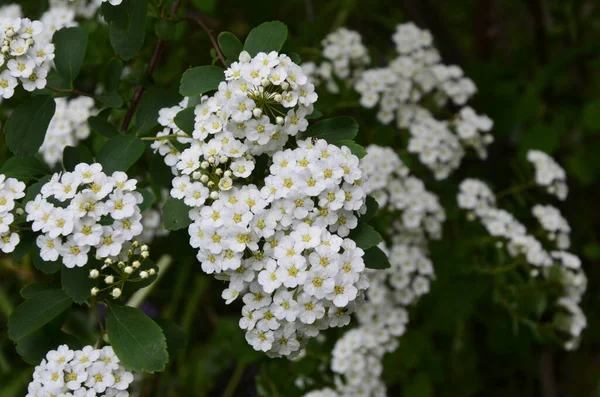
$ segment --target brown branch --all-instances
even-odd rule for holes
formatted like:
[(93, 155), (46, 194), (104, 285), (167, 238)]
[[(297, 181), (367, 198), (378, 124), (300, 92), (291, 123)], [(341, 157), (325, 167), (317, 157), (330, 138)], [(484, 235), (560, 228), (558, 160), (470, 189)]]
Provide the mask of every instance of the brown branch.
[(544, 397), (558, 397), (559, 395), (556, 381), (554, 371), (554, 362), (552, 353), (549, 349), (544, 349), (541, 354), (539, 360), (540, 379), (542, 386), (542, 393)]
[(46, 88), (50, 89), (52, 91), (59, 93), (68, 93), (83, 96), (89, 97), (93, 99), (96, 99), (94, 95), (83, 92), (76, 89), (61, 89), (50, 86), (46, 86)]
[(205, 32), (208, 36), (212, 44), (212, 45), (216, 52), (217, 56), (224, 67), (227, 67), (226, 61), (220, 49), (218, 44), (211, 31), (202, 20), (201, 16), (196, 12), (192, 11), (188, 11), (183, 17), (182, 19), (192, 21), (197, 23)]
[[(145, 88), (142, 83), (136, 90), (130, 106), (125, 116), (121, 129), (121, 133), (126, 133), (129, 126), (143, 95)], [(165, 42), (161, 39), (159, 39), (156, 44), (153, 54), (149, 63), (145, 74), (145, 78), (151, 77), (158, 64), (163, 51)], [(177, 0), (173, 5), (170, 11), (171, 18), (178, 10), (181, 4), (181, 0)]]

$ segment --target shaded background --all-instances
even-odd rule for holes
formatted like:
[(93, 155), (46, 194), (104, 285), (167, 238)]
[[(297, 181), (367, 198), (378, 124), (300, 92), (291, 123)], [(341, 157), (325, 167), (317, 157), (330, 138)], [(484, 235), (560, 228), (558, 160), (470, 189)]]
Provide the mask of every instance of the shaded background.
[[(598, 238), (600, 219), (600, 91), (600, 4), (597, 0), (406, 0), (392, 1), (370, 0), (263, 0), (259, 1), (189, 0), (183, 6), (216, 34), (227, 29), (243, 39), (249, 30), (263, 21), (278, 19), (289, 25), (288, 51), (295, 51), (305, 60), (316, 60), (321, 38), (341, 25), (360, 32), (374, 62), (385, 66), (393, 49), (391, 38), (396, 24), (409, 21), (430, 30), (445, 62), (461, 65), (480, 91), (469, 104), (479, 113), (487, 113), (495, 122), (493, 133), (496, 138), (484, 167), (480, 161), (468, 158), (448, 182), (438, 183), (413, 168), (431, 190), (440, 194), (449, 216), (443, 241), (433, 244), (432, 255), (438, 278), (431, 291), (413, 310), (408, 328), (397, 351), (386, 357), (385, 376), (391, 396), (600, 396), (600, 298), (599, 279), (600, 245)], [(457, 183), (465, 177), (482, 176), (499, 190), (519, 183), (518, 172), (527, 169), (523, 153), (532, 148), (545, 150), (568, 170), (570, 193), (567, 201), (557, 204), (572, 226), (572, 252), (580, 255), (590, 283), (583, 304), (589, 323), (578, 351), (569, 353), (543, 339), (535, 330), (522, 324), (498, 304), (493, 278), (473, 273), (466, 239), (469, 231), (454, 204)], [(219, 296), (223, 285), (202, 273), (187, 242), (187, 231), (182, 230), (158, 242), (151, 253), (157, 259), (162, 252), (177, 252), (181, 258), (169, 271), (148, 300), (147, 310), (175, 320), (189, 333), (188, 348), (174, 359), (166, 372), (144, 380), (142, 396), (253, 396), (258, 384), (270, 397), (301, 395), (292, 383), (299, 373), (317, 376), (327, 364), (327, 353), (340, 330), (331, 332), (325, 345), (312, 344), (311, 355), (300, 363), (267, 359), (247, 346), (237, 322), (241, 305), (225, 306)], [(176, 89), (181, 74), (188, 66), (210, 63), (210, 40), (199, 27), (189, 22), (167, 26), (173, 38), (167, 42), (163, 58), (151, 79), (143, 80), (143, 72), (154, 47), (154, 24), (151, 20), (144, 48), (132, 62), (132, 74), (125, 80), (124, 97), (131, 97), (137, 83)], [(31, 372), (2, 331), (0, 335), (0, 397), (21, 396)], [(18, 290), (37, 275), (26, 267), (14, 267), (3, 257), (0, 269), (0, 329), (5, 329), (5, 317), (20, 300)], [(78, 86), (91, 92), (111, 51), (104, 27), (93, 21), (86, 21), (95, 48), (90, 48)], [(326, 115), (347, 114), (359, 118), (363, 143), (401, 141), (390, 128), (384, 128), (358, 110), (336, 107), (336, 102), (349, 99), (323, 96), (316, 106)], [(166, 180), (169, 176), (161, 162), (148, 158), (138, 169), (150, 169), (153, 178)], [(26, 16), (38, 16), (48, 6), (45, 1), (21, 0)], [(501, 203), (512, 210), (523, 212), (535, 199), (527, 196)], [(0, 162), (8, 155), (3, 141), (0, 147)], [(93, 137), (84, 143), (93, 150), (98, 144)]]

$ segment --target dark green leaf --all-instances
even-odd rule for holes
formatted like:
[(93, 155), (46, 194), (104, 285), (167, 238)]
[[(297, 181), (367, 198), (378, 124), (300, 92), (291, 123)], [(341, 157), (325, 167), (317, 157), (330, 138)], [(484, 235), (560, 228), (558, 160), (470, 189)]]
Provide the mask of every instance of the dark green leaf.
[(322, 120), (310, 126), (304, 134), (305, 137), (314, 137), (325, 140), (331, 144), (336, 144), (340, 142), (354, 139), (358, 132), (359, 127), (357, 122), (353, 118), (346, 116), (345, 116)]
[(105, 137), (110, 138), (119, 134), (117, 129), (115, 126), (104, 119), (98, 116), (91, 116), (88, 118), (88, 122), (92, 130), (99, 133)]
[(84, 28), (78, 27), (70, 27), (61, 29), (54, 33), (53, 42), (55, 45), (55, 54), (54, 63), (56, 68), (65, 81), (73, 82), (78, 75), (85, 56), (88, 40), (88, 33)]
[(156, 21), (154, 26), (156, 35), (162, 40), (172, 40), (175, 34), (176, 28), (175, 23), (164, 19), (160, 19)]
[(367, 153), (363, 146), (360, 145), (353, 141), (349, 140), (343, 140), (336, 142), (335, 145), (340, 147), (345, 146), (349, 148), (352, 153), (360, 159), (364, 157)]
[(38, 365), (48, 352), (57, 348), (61, 345), (65, 344), (74, 349), (79, 349), (83, 347), (81, 343), (73, 336), (60, 331), (60, 325), (57, 327), (48, 325), (18, 341), (16, 348), (17, 351), (27, 363), (33, 366)]
[(47, 175), (43, 177), (37, 182), (28, 187), (26, 191), (26, 195), (24, 199), (23, 200), (24, 202), (28, 202), (34, 200), (36, 196), (40, 193), (42, 186), (49, 181), (51, 177), (50, 175)]
[(104, 20), (110, 25), (114, 25), (120, 29), (126, 29), (128, 25), (129, 21), (129, 15), (128, 10), (129, 4), (125, 1), (120, 4), (116, 6), (114, 6), (108, 2), (103, 2), (101, 6), (101, 10)]
[(266, 22), (251, 30), (244, 44), (244, 50), (248, 52), (252, 57), (261, 52), (280, 51), (287, 38), (287, 26), (281, 22), (277, 21), (270, 22)]
[(144, 188), (142, 189), (138, 189), (138, 191), (142, 194), (143, 198), (143, 202), (139, 205), (140, 211), (143, 211), (142, 212), (147, 209), (151, 206), (156, 202), (156, 197), (152, 190), (148, 188)]
[(115, 58), (109, 61), (105, 69), (104, 79), (105, 79), (104, 83), (106, 92), (110, 93), (114, 93), (117, 91), (121, 78), (123, 70), (123, 63), (119, 58)]
[(163, 370), (169, 358), (167, 351), (166, 339), (161, 328), (145, 314), (136, 308), (110, 305), (106, 321), (107, 333), (115, 353), (126, 368), (139, 372), (145, 371), (151, 373)]
[(110, 42), (116, 53), (124, 60), (129, 60), (135, 56), (142, 46), (145, 38), (146, 28), (146, 19), (148, 7), (148, 0), (125, 0), (118, 7), (121, 12), (126, 12), (128, 16), (127, 22), (124, 27), (120, 18), (115, 22), (109, 24), (110, 32)]
[(73, 171), (76, 165), (80, 163), (85, 163), (90, 164), (94, 162), (93, 156), (90, 151), (86, 146), (81, 145), (77, 147), (68, 146), (64, 148), (63, 155), (63, 167), (68, 171)]
[(11, 260), (13, 264), (18, 265), (21, 260), (27, 254), (31, 251), (35, 243), (35, 239), (36, 235), (32, 232), (20, 232), (20, 241), (13, 252), (11, 254)]
[(61, 272), (61, 281), (62, 289), (72, 298), (75, 303), (82, 304), (90, 297), (92, 288), (96, 285), (96, 280), (90, 279), (89, 277), (89, 273), (92, 268), (88, 262), (87, 266), (70, 268), (62, 267)]
[(109, 107), (118, 108), (122, 106), (123, 102), (122, 98), (116, 93), (112, 92), (114, 93), (108, 93), (102, 94), (97, 96), (98, 101)]
[(189, 216), (189, 212), (190, 208), (181, 200), (169, 197), (166, 201), (163, 207), (163, 222), (166, 229), (172, 231), (184, 228), (191, 224), (191, 220)]
[(188, 69), (182, 76), (179, 91), (182, 96), (194, 96), (202, 94), (206, 92), (216, 90), (220, 84), (225, 78), (223, 69), (216, 66), (201, 66)]
[(243, 50), (243, 46), (241, 42), (233, 33), (227, 32), (221, 32), (218, 37), (218, 43), (221, 50), (223, 54), (224, 54), (228, 61), (233, 62), (237, 61), (242, 50)]
[(51, 321), (69, 308), (73, 303), (70, 297), (62, 290), (48, 290), (35, 295), (21, 303), (17, 306), (8, 320), (8, 334), (10, 339), (14, 341), (18, 341), (34, 332)]
[(174, 120), (176, 125), (185, 133), (191, 136), (193, 133), (195, 125), (195, 117), (194, 108), (189, 107), (177, 113), (177, 114)]
[(350, 238), (356, 242), (357, 246), (365, 250), (378, 244), (382, 241), (381, 235), (370, 225), (364, 222), (359, 222), (358, 226), (350, 232)]
[(173, 91), (156, 87), (147, 91), (147, 92), (141, 100), (136, 113), (136, 128), (139, 134), (140, 134), (158, 125), (158, 114), (160, 109), (177, 104), (180, 100), (179, 95)]
[(55, 100), (50, 96), (34, 96), (25, 103), (17, 107), (11, 115), (5, 125), (4, 131), (6, 138), (6, 142), (9, 148), (15, 155), (20, 156), (32, 155), (36, 153), (43, 142), (49, 124), (55, 112)]
[(318, 110), (315, 109), (311, 114), (306, 116), (305, 118), (308, 120), (315, 119), (317, 119), (323, 116), (323, 113)]
[(379, 207), (378, 202), (371, 196), (367, 196), (366, 201), (367, 208), (367, 212), (361, 217), (361, 220), (366, 221), (367, 221), (373, 217), (376, 213)]
[(118, 135), (111, 138), (103, 145), (98, 154), (97, 160), (103, 167), (105, 173), (110, 174), (115, 171), (127, 171), (141, 156), (146, 148), (144, 144), (137, 136), (130, 134)]
[(45, 261), (40, 257), (39, 250), (35, 249), (32, 256), (33, 258), (33, 263), (36, 268), (46, 274), (51, 274), (55, 273), (60, 270), (63, 265), (59, 260), (55, 261)]
[(31, 156), (24, 157), (10, 157), (0, 168), (0, 174), (3, 174), (7, 177), (11, 177), (16, 178), (22, 181), (26, 181), (48, 173), (49, 171), (46, 165), (40, 161), (37, 157)]
[(373, 246), (365, 251), (363, 258), (366, 267), (372, 269), (386, 269), (391, 267), (389, 260), (385, 253), (377, 246)]
[(23, 287), (20, 291), (20, 295), (25, 299), (30, 298), (39, 293), (44, 291), (58, 288), (50, 282), (32, 282)]
[(164, 318), (157, 318), (153, 320), (161, 327), (161, 328), (166, 338), (167, 346), (167, 350), (170, 358), (172, 359), (177, 351), (185, 348), (187, 344), (187, 337), (185, 333), (174, 321)]

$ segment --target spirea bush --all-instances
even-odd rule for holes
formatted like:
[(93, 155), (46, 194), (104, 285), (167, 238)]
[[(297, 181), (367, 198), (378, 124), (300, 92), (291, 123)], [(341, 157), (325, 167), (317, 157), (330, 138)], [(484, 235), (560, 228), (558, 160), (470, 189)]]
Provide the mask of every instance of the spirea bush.
[[(23, 285), (6, 293), (19, 302), (9, 310), (2, 340), (29, 366), (14, 384), (17, 395), (71, 397), (159, 395), (191, 395), (236, 363), (222, 396), (232, 397), (244, 376), (251, 376), (251, 391), (240, 395), (334, 397), (395, 395), (388, 388), (390, 374), (419, 306), (437, 288), (439, 274), (448, 281), (448, 270), (438, 267), (436, 247), (444, 243), (459, 252), (469, 268), (455, 277), (462, 286), (478, 282), (473, 273), (494, 287), (488, 303), (504, 315), (501, 321), (514, 327), (525, 326), (540, 345), (576, 350), (588, 321), (580, 305), (588, 283), (577, 251), (570, 252), (572, 227), (556, 205), (568, 204), (568, 174), (552, 156), (538, 149), (523, 153), (518, 177), (522, 182), (512, 186), (494, 186), (492, 175), (512, 171), (507, 161), (500, 170), (487, 164), (494, 152), (494, 121), (469, 102), (477, 92), (477, 84), (458, 66), (445, 63), (432, 34), (410, 22), (396, 21), (387, 47), (373, 47), (359, 31), (340, 26), (315, 43), (305, 57), (282, 21), (264, 22), (249, 30), (243, 42), (231, 32), (213, 32), (193, 5), (180, 0), (50, 1), (44, 12), (16, 4), (0, 7), (0, 115), (4, 134), (0, 171), (0, 258)], [(200, 33), (207, 42), (184, 47), (181, 43)]]

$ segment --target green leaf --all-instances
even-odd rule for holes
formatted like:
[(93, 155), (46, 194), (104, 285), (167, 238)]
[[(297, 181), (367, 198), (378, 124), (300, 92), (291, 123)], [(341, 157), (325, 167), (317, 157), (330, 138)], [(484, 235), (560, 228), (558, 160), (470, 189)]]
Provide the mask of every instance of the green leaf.
[(128, 8), (128, 4), (124, 2), (119, 5), (115, 6), (107, 2), (103, 2), (101, 6), (101, 10), (104, 20), (110, 25), (114, 25), (121, 29), (126, 29), (129, 22)]
[(49, 171), (46, 165), (40, 161), (37, 157), (31, 156), (24, 157), (10, 157), (0, 168), (0, 174), (3, 174), (7, 177), (11, 177), (16, 178), (22, 181), (26, 181), (48, 173)]
[(180, 100), (179, 95), (174, 91), (156, 87), (153, 87), (144, 95), (139, 104), (136, 114), (136, 128), (139, 134), (144, 132), (158, 125), (158, 114), (160, 109), (177, 104)]
[(117, 90), (120, 83), (123, 70), (123, 63), (119, 58), (115, 58), (109, 61), (105, 69), (104, 78), (104, 84), (106, 92), (111, 93), (116, 93)]
[(34, 246), (35, 242), (35, 238), (36, 236), (33, 232), (29, 231), (20, 231), (20, 241), (13, 252), (11, 254), (11, 260), (13, 264), (18, 265), (21, 260), (27, 254), (31, 251)]
[(88, 40), (88, 33), (84, 28), (78, 27), (67, 27), (54, 32), (53, 41), (55, 45), (55, 55), (54, 62), (57, 70), (62, 77), (67, 81), (71, 82), (75, 80), (78, 75), (85, 56)]
[(121, 18), (112, 19), (112, 23), (109, 24), (110, 42), (116, 53), (124, 60), (128, 60), (133, 58), (141, 48), (144, 42), (146, 30), (146, 19), (148, 8), (148, 0), (124, 0), (120, 5), (116, 7), (118, 12), (126, 13), (129, 16), (127, 21), (124, 25)]
[(167, 350), (170, 358), (172, 359), (177, 351), (185, 348), (187, 344), (187, 337), (183, 329), (178, 326), (174, 321), (164, 318), (157, 318), (153, 320), (161, 327), (161, 328), (166, 338), (167, 346)]
[(114, 136), (119, 135), (117, 128), (115, 126), (104, 119), (98, 116), (91, 116), (88, 118), (88, 122), (92, 130), (99, 133), (105, 137), (110, 138)]
[(63, 264), (59, 261), (45, 261), (40, 257), (39, 250), (35, 249), (32, 256), (34, 266), (39, 270), (46, 274), (52, 274), (58, 272), (61, 268)]
[(96, 284), (97, 281), (89, 278), (89, 273), (92, 268), (88, 262), (87, 266), (70, 268), (62, 267), (61, 272), (61, 281), (62, 289), (72, 298), (75, 303), (80, 304), (84, 303), (91, 295), (91, 290)]
[(194, 96), (202, 94), (209, 91), (217, 90), (219, 85), (225, 78), (223, 69), (216, 66), (201, 66), (197, 67), (191, 68), (184, 73), (181, 79), (179, 91), (182, 96)]
[(305, 117), (307, 120), (317, 119), (323, 116), (323, 113), (316, 109), (310, 114)]
[(138, 187), (138, 191), (142, 194), (143, 198), (143, 202), (139, 205), (140, 211), (143, 211), (142, 212), (150, 207), (150, 206), (156, 202), (156, 197), (154, 193), (153, 193), (151, 189), (147, 188), (139, 189)]
[(73, 171), (76, 165), (80, 163), (85, 163), (90, 164), (94, 162), (93, 156), (90, 151), (86, 146), (81, 145), (77, 147), (68, 146), (64, 148), (63, 155), (63, 167), (68, 171)]
[(116, 171), (127, 171), (141, 156), (146, 148), (144, 144), (137, 136), (130, 134), (118, 135), (111, 138), (103, 145), (98, 154), (97, 160), (103, 167), (105, 173), (110, 174)]
[(195, 108), (189, 107), (177, 113), (177, 114), (174, 120), (176, 125), (185, 133), (191, 136), (193, 133), (195, 126), (195, 112), (194, 114)]
[(358, 247), (364, 250), (375, 246), (381, 242), (382, 238), (380, 234), (370, 225), (364, 222), (359, 222), (358, 226), (350, 232), (350, 238), (355, 241)]
[(367, 211), (361, 218), (362, 221), (367, 221), (371, 219), (376, 213), (379, 208), (379, 205), (375, 198), (371, 196), (367, 196), (366, 201)]
[(248, 52), (252, 57), (261, 52), (280, 51), (286, 41), (288, 29), (286, 25), (278, 21), (274, 21), (270, 22), (266, 22), (251, 30), (244, 44), (244, 50)]
[(349, 148), (352, 153), (360, 159), (364, 157), (367, 153), (363, 146), (360, 145), (353, 141), (349, 140), (342, 140), (340, 141), (335, 143), (335, 145), (340, 147), (345, 146)]
[(169, 197), (164, 204), (162, 213), (164, 226), (168, 230), (172, 231), (181, 229), (190, 225), (192, 221), (189, 216), (189, 212), (190, 208), (181, 200), (176, 199), (172, 197)]
[(167, 351), (166, 339), (160, 326), (137, 308), (110, 305), (106, 320), (106, 329), (113, 349), (123, 365), (129, 369), (139, 372), (145, 371), (151, 373), (163, 370), (169, 358)]
[(171, 40), (174, 38), (176, 30), (176, 23), (163, 19), (158, 19), (160, 20), (156, 20), (154, 27), (157, 37), (163, 40)]
[(363, 258), (366, 267), (372, 269), (386, 269), (391, 267), (389, 260), (386, 254), (378, 247), (374, 246), (366, 250)]
[(115, 108), (119, 108), (122, 106), (123, 102), (122, 98), (118, 94), (113, 92), (114, 93), (108, 93), (102, 94), (97, 96), (98, 101), (107, 106)]
[(7, 145), (14, 155), (20, 156), (33, 155), (38, 151), (44, 140), (47, 129), (55, 111), (55, 100), (50, 96), (40, 96), (33, 97), (21, 105), (16, 108), (9, 118), (5, 125), (4, 131)]
[(71, 307), (73, 302), (69, 296), (62, 290), (50, 290), (41, 292), (26, 300), (17, 306), (8, 320), (8, 334), (10, 339), (16, 342), (36, 331)]
[(243, 50), (243, 46), (241, 42), (233, 33), (229, 32), (221, 32), (218, 37), (218, 43), (221, 50), (223, 54), (224, 54), (228, 61), (233, 62), (237, 61), (242, 50)]
[(341, 141), (350, 141), (356, 137), (359, 127), (357, 122), (352, 118), (347, 116), (338, 117), (322, 120), (308, 127), (307, 131), (305, 132), (304, 137), (314, 137), (326, 140), (328, 143), (337, 145)]
[(24, 286), (20, 291), (20, 295), (25, 299), (31, 298), (41, 292), (49, 290), (56, 289), (56, 286), (49, 282), (33, 282)]
[(19, 354), (29, 365), (38, 365), (48, 352), (57, 348), (61, 345), (65, 344), (74, 349), (79, 349), (83, 347), (81, 343), (73, 336), (60, 331), (61, 324), (57, 325), (50, 324), (20, 340), (17, 344), (16, 349)]

